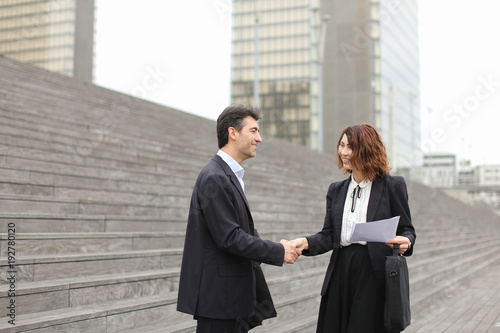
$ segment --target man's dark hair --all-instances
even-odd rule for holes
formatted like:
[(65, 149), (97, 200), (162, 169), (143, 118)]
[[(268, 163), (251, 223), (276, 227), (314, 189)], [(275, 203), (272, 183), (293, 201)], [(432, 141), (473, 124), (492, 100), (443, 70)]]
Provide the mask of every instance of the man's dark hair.
[(228, 129), (232, 127), (239, 132), (245, 125), (243, 119), (249, 116), (253, 117), (257, 122), (261, 117), (261, 112), (259, 108), (248, 105), (233, 104), (224, 109), (224, 110), (219, 116), (217, 120), (217, 132), (218, 144), (219, 148), (224, 147), (228, 142)]

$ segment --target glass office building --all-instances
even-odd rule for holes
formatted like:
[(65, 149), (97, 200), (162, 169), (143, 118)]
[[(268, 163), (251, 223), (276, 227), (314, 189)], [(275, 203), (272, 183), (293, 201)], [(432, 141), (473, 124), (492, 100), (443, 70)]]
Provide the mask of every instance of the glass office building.
[(375, 125), (382, 131), (391, 159), (394, 168), (412, 168), (423, 163), (423, 155), (421, 149), (420, 92), (420, 74), (418, 20), (417, 0), (393, 1), (382, 1), (379, 13), (380, 31), (380, 65), (381, 69), (379, 90), (376, 95), (380, 97), (380, 110), (377, 114)]
[[(264, 116), (260, 123), (263, 133), (283, 138), (295, 143), (317, 148), (317, 117), (318, 79), (315, 64), (318, 35), (319, 1), (304, 0), (262, 1), (234, 0), (233, 5), (233, 42), (232, 65), (232, 101), (236, 103), (258, 104), (264, 112)], [(254, 101), (253, 96), (258, 89), (258, 102)], [(259, 83), (257, 90), (254, 81), (257, 75)]]
[[(417, 0), (365, 0), (361, 1), (341, 0), (233, 0), (232, 101), (236, 103), (258, 104), (265, 114), (261, 122), (262, 132), (329, 153), (335, 153), (339, 135), (346, 125), (361, 123), (372, 123), (380, 132), (387, 147), (392, 167), (411, 170), (413, 166), (419, 163), (420, 131), (418, 22)], [(254, 97), (258, 92), (258, 103)]]
[(48, 70), (79, 78), (88, 81), (92, 81), (93, 73), (94, 18), (94, 0), (0, 0), (0, 53), (10, 58), (35, 65)]

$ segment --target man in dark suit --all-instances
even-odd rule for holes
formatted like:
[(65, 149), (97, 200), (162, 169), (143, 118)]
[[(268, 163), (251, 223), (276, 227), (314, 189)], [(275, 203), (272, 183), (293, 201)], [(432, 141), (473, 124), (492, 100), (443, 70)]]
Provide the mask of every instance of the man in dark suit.
[(246, 332), (253, 327), (261, 324), (262, 320), (277, 316), (261, 267), (260, 262), (280, 266), (284, 263), (293, 263), (299, 254), (290, 242), (283, 240), (279, 243), (260, 239), (254, 225), (244, 190), (242, 162), (256, 155), (257, 144), (262, 141), (257, 121), (260, 117), (260, 111), (254, 108), (240, 105), (231, 105), (222, 112), (217, 121), (217, 132), (219, 151), (201, 171), (193, 190), (188, 220), (179, 286), (177, 310), (194, 316), (198, 320), (197, 332), (205, 333)]

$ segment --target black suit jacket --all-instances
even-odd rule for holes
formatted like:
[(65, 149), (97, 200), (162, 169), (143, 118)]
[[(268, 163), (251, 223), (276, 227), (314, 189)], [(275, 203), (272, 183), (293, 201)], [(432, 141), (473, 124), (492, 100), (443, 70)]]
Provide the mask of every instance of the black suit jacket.
[(245, 194), (236, 176), (220, 156), (215, 155), (211, 161), (202, 169), (193, 190), (190, 206), (181, 270), (178, 295), (178, 311), (209, 318), (226, 319), (246, 318), (257, 311), (260, 319), (270, 318), (276, 315), (275, 309), (260, 267), (259, 262), (282, 266), (284, 257), (284, 249), (281, 244), (260, 239), (256, 231)]
[[(411, 221), (407, 190), (404, 178), (397, 176), (386, 176), (373, 181), (367, 212), (367, 222), (390, 218), (396, 216), (401, 216), (397, 230), (397, 235), (408, 237), (413, 245), (405, 252), (405, 256), (411, 255), (415, 244), (416, 234)], [(322, 290), (321, 295), (325, 294), (333, 272), (340, 243), (343, 212), (349, 184), (351, 178), (331, 184), (327, 194), (327, 201), (326, 214), (323, 229), (315, 235), (307, 237), (309, 244), (309, 250), (303, 252), (304, 255), (318, 255), (333, 249)], [(392, 249), (383, 243), (369, 242), (367, 248), (379, 287), (383, 296), (385, 288), (385, 264), (386, 256), (392, 253)]]

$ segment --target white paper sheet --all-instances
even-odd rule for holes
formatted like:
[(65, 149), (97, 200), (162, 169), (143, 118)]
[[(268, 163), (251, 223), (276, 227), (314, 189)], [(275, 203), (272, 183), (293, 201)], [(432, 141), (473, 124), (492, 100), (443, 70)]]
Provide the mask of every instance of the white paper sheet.
[(381, 242), (386, 243), (396, 237), (396, 232), (400, 217), (401, 216), (397, 216), (388, 219), (364, 223), (354, 223), (354, 224), (350, 239), (351, 242), (363, 241), (374, 242)]

